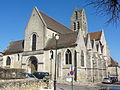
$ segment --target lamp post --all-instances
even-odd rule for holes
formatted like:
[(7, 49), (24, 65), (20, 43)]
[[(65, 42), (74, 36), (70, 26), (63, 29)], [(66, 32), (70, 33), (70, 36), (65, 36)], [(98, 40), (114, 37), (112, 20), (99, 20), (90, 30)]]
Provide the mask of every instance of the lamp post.
[(57, 34), (55, 34), (56, 45), (56, 49), (55, 58), (55, 67), (54, 80), (54, 90), (56, 90), (56, 67), (57, 55), (57, 45), (59, 37), (59, 35)]

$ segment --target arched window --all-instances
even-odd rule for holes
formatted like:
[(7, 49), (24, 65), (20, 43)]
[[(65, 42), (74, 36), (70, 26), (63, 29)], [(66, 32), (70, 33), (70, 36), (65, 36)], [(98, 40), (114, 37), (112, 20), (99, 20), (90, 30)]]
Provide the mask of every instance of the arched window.
[(18, 62), (20, 59), (20, 55), (18, 53)]
[(76, 30), (76, 23), (74, 21), (73, 26), (74, 30)]
[(78, 31), (80, 28), (80, 24), (81, 23), (77, 22), (77, 27)]
[(66, 59), (66, 64), (72, 64), (72, 55), (70, 50), (68, 48), (65, 55)]
[(81, 52), (81, 66), (85, 67), (84, 66), (84, 54), (82, 50)]
[(79, 12), (75, 11), (75, 16), (77, 20), (78, 18), (78, 13)]
[(36, 50), (36, 36), (37, 35), (33, 34), (32, 39), (32, 51)]
[(6, 65), (10, 65), (11, 64), (11, 60), (9, 56), (7, 58)]
[(50, 52), (50, 59), (53, 59), (54, 53), (51, 49)]

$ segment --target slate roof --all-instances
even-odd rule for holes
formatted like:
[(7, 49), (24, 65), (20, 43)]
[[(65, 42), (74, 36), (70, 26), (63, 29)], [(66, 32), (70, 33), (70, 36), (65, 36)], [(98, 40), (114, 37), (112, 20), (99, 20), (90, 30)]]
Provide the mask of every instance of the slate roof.
[(117, 62), (114, 60), (113, 60), (112, 56), (111, 59), (110, 57), (111, 61), (110, 65), (107, 66), (112, 67), (118, 66), (118, 62)]
[(3, 52), (4, 55), (12, 54), (16, 53), (20, 53), (23, 52), (24, 48), (24, 40), (20, 40), (12, 42), (11, 42), (7, 49), (4, 51)]
[(62, 24), (50, 17), (45, 14), (37, 9), (36, 7), (35, 9), (39, 14), (40, 12), (40, 14), (45, 22), (47, 26), (47, 28), (48, 28), (60, 34), (62, 34), (73, 33), (73, 31)]
[[(77, 32), (73, 32), (75, 33), (65, 34), (61, 34), (57, 44), (57, 47), (60, 48), (69, 47), (78, 45), (76, 44), (77, 36)], [(55, 38), (50, 38), (52, 39), (49, 39), (46, 46), (45, 45), (45, 50), (50, 49), (55, 49), (56, 47), (56, 42)]]
[(100, 40), (102, 32), (103, 31), (97, 31), (99, 32), (88, 33), (90, 36), (90, 40), (95, 40), (93, 39), (97, 40)]

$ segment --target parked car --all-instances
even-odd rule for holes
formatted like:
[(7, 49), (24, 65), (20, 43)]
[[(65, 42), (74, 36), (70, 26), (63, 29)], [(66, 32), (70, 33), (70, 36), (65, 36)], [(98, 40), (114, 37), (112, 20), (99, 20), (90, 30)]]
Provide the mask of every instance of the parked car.
[(108, 77), (111, 78), (113, 82), (118, 82), (118, 81), (117, 77)]
[(49, 73), (47, 72), (34, 72), (33, 74), (35, 77), (39, 79), (43, 79), (49, 77)]
[(26, 77), (26, 78), (30, 78), (37, 79), (33, 74), (28, 74), (27, 72)]
[(102, 82), (103, 83), (109, 83), (109, 84), (113, 83), (112, 79), (108, 77), (109, 78), (104, 78)]

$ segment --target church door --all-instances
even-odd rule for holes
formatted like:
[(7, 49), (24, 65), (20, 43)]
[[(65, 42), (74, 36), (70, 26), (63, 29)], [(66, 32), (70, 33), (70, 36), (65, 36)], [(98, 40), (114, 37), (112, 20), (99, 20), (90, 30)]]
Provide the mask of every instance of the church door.
[(31, 56), (28, 62), (28, 73), (32, 73), (37, 71), (38, 61), (37, 63), (37, 58), (33, 56)]

